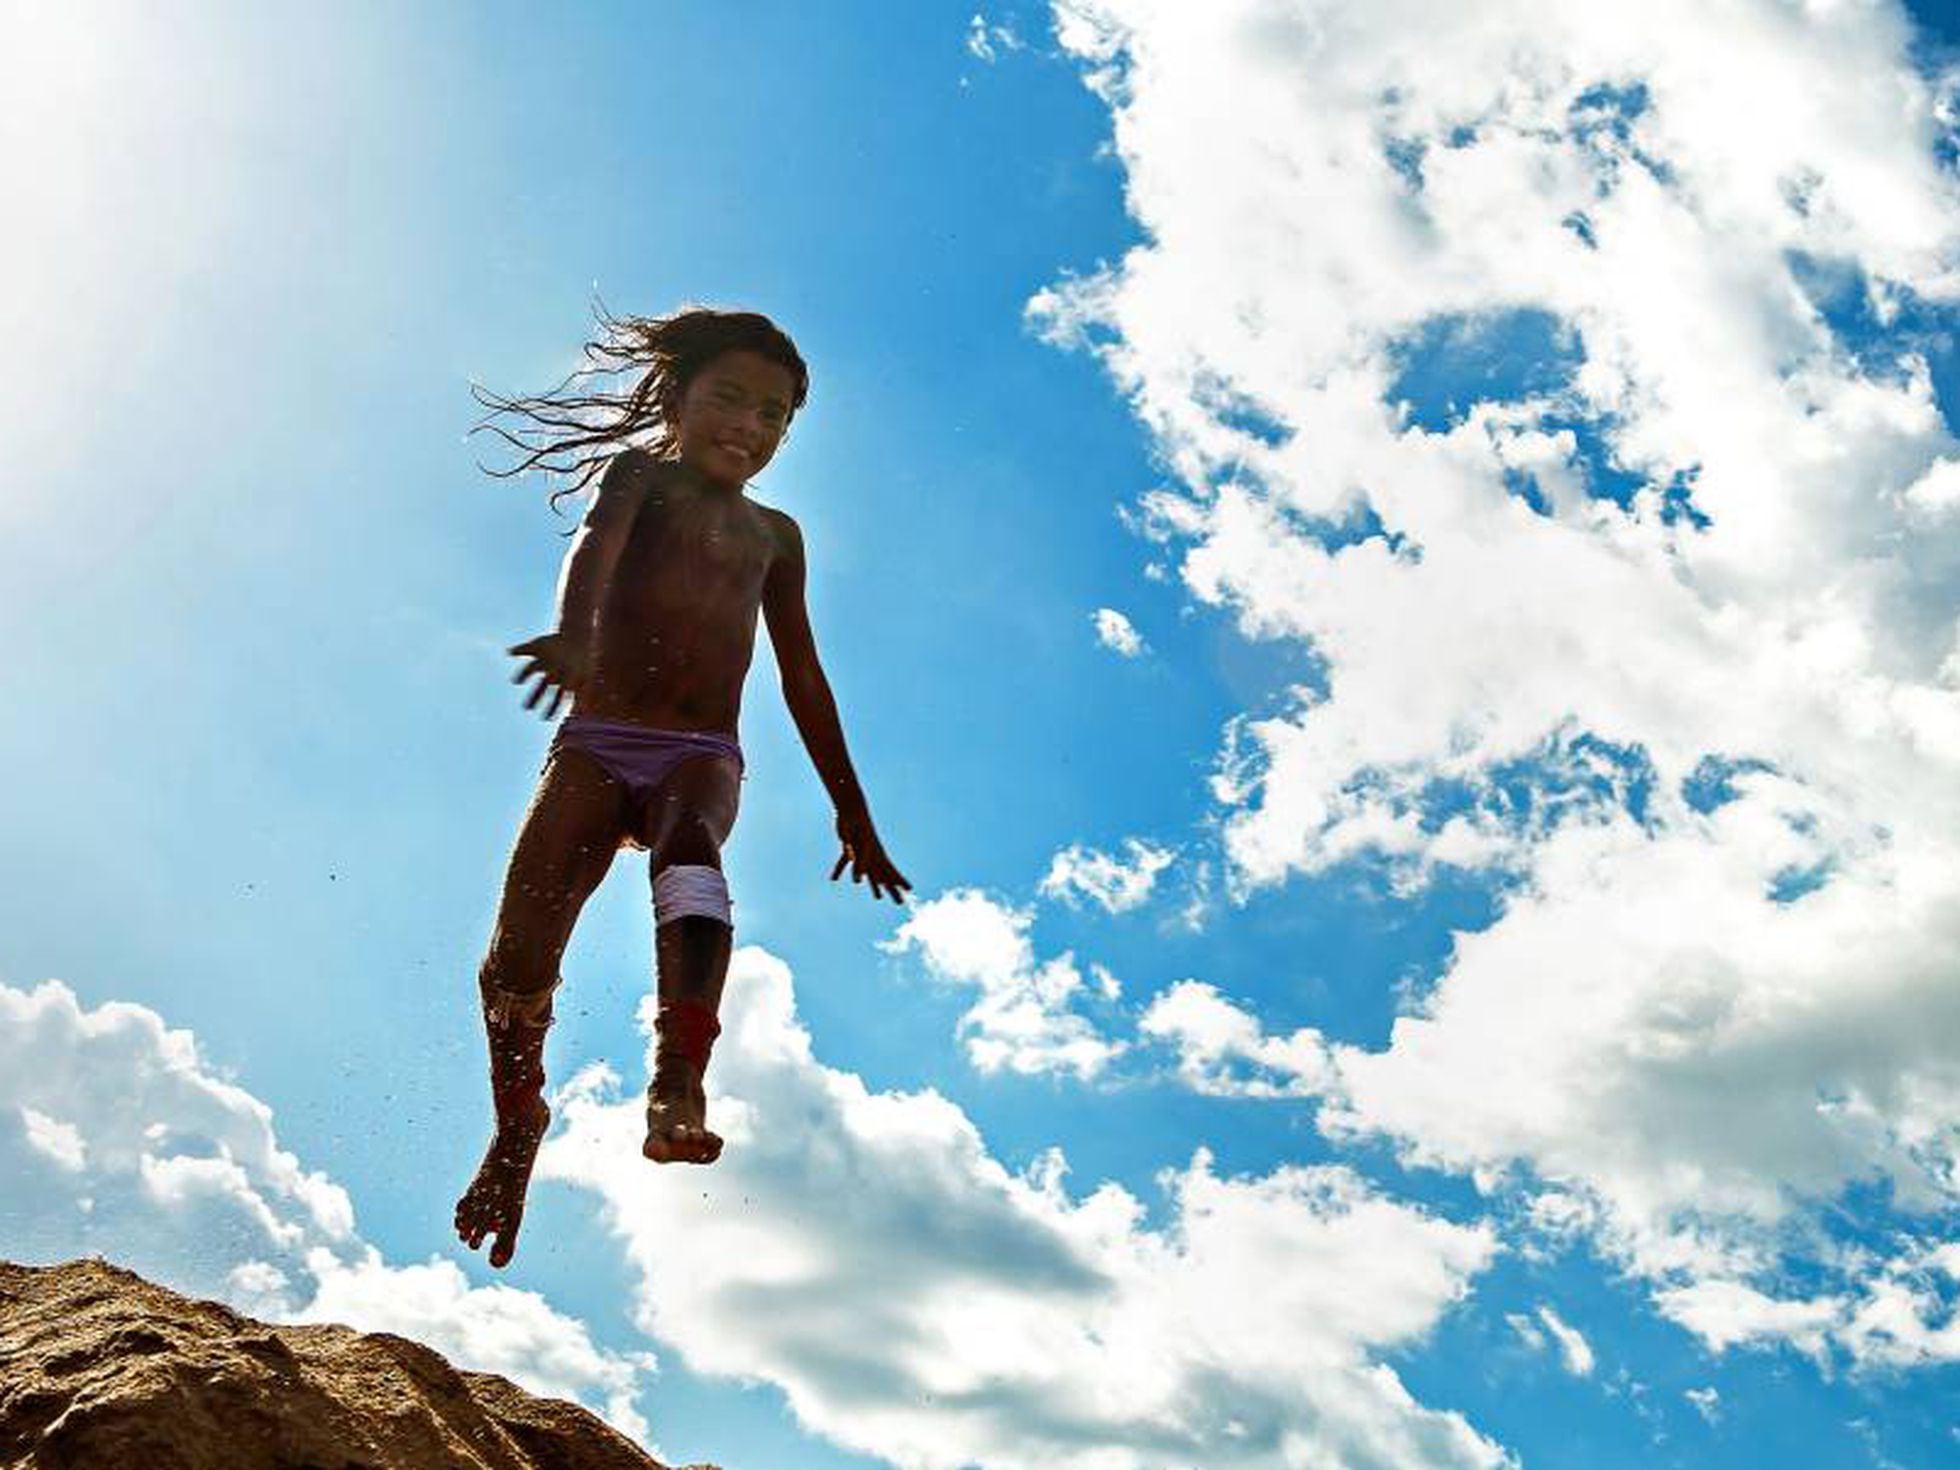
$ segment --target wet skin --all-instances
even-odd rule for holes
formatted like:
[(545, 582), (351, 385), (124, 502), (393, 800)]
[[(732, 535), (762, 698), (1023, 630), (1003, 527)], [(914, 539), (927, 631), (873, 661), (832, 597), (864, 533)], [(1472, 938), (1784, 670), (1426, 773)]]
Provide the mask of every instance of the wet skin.
[[(793, 518), (746, 496), (745, 483), (774, 457), (788, 423), (793, 382), (786, 368), (755, 353), (735, 350), (712, 360), (687, 386), (672, 414), (678, 452), (665, 460), (631, 449), (614, 458), (566, 560), (560, 591), (560, 627), (510, 650), (523, 659), (514, 682), (536, 681), (525, 702), (549, 719), (568, 695), (575, 714), (669, 729), (735, 733), (759, 615), (767, 621), (790, 713), (836, 808), (840, 854), (832, 871), (900, 903), (910, 887), (882, 847), (854, 772), (807, 620), (803, 539)], [(548, 997), (577, 914), (625, 842), (648, 848), (651, 874), (676, 863), (718, 867), (740, 803), (740, 773), (731, 759), (703, 756), (680, 765), (644, 809), (634, 810), (617, 781), (581, 751), (560, 749), (549, 757), (513, 850), (481, 979), (487, 990)], [(514, 1253), (531, 1169), (550, 1116), (541, 1094), (543, 1027), (500, 1032), (490, 1028), (496, 1132), (455, 1213), (458, 1236), (473, 1249), (494, 1238), (489, 1263), (502, 1267)], [(650, 1091), (645, 1156), (657, 1162), (714, 1162), (723, 1141), (706, 1128), (705, 1094), (698, 1069), (662, 1063)], [(718, 1007), (732, 940), (727, 925), (692, 915), (658, 926), (655, 945), (661, 997)]]

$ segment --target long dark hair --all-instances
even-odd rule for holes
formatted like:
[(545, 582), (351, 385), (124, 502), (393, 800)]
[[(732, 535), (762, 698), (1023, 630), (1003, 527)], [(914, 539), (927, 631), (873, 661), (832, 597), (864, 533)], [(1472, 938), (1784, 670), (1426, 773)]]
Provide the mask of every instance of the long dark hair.
[[(470, 431), (494, 433), (518, 453), (516, 462), (505, 468), (482, 467), (491, 475), (506, 479), (536, 468), (566, 478), (547, 498), (555, 510), (560, 497), (585, 489), (617, 452), (652, 435), (647, 447), (661, 457), (674, 452), (672, 422), (688, 383), (715, 358), (728, 351), (750, 350), (785, 367), (794, 380), (792, 414), (804, 405), (808, 391), (808, 367), (788, 335), (764, 314), (689, 305), (663, 317), (613, 316), (602, 303), (594, 303), (598, 332), (583, 348), (584, 364), (556, 388), (540, 395), (506, 396), (472, 383), (472, 395), (490, 412)], [(592, 386), (594, 381), (636, 372), (639, 377), (619, 392)]]

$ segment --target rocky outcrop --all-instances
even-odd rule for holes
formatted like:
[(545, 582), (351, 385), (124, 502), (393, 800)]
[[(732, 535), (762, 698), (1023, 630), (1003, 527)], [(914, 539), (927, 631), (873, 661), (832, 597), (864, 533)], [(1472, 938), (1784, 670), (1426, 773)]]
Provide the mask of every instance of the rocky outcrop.
[(335, 1326), (270, 1326), (214, 1303), (186, 1298), (97, 1259), (41, 1268), (0, 1263), (0, 1467), (10, 1470), (100, 1467), (133, 1470), (520, 1470), (665, 1470), (630, 1441), (577, 1404), (531, 1396), (499, 1376), (455, 1370), (440, 1354), (405, 1338)]

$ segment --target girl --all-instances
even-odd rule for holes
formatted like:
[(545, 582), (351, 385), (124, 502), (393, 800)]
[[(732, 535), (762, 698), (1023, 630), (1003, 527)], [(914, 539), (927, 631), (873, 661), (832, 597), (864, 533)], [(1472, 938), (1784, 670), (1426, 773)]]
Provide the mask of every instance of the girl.
[[(650, 851), (658, 996), (656, 1057), (643, 1151), (650, 1161), (713, 1163), (723, 1141), (706, 1128), (704, 1082), (732, 940), (731, 907), (719, 857), (737, 816), (743, 763), (736, 725), (759, 612), (768, 625), (790, 714), (833, 801), (842, 850), (834, 870), (901, 904), (910, 885), (884, 852), (853, 769), (807, 619), (803, 541), (793, 518), (748, 497), (745, 486), (773, 457), (808, 390), (808, 370), (790, 339), (766, 316), (693, 307), (662, 318), (599, 316), (601, 334), (585, 348), (588, 366), (549, 395), (511, 398), (476, 390), (492, 414), (484, 423), (522, 453), (508, 476), (536, 466), (572, 477), (550, 499), (599, 483), (560, 575), (557, 628), (515, 646), (517, 684), (536, 679), (525, 703), (548, 719), (570, 698), (512, 852), (479, 984), (489, 1045), (495, 1134), (455, 1213), (456, 1230), (471, 1249), (494, 1236), (489, 1263), (502, 1268), (513, 1256), (533, 1161), (548, 1123), (542, 1057), (560, 959), (579, 911), (623, 844)], [(633, 371), (638, 377), (624, 392), (584, 391), (585, 379)]]

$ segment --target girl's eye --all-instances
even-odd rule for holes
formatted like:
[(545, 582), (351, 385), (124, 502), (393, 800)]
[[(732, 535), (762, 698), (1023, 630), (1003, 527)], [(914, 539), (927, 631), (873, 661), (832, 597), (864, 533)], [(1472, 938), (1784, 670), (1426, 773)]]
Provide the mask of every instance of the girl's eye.
[[(738, 388), (719, 386), (710, 390), (709, 396), (711, 404), (718, 409), (737, 412), (748, 406), (750, 399)], [(787, 424), (789, 415), (787, 410), (774, 404), (762, 404), (760, 408), (760, 416), (765, 423), (777, 429)]]

